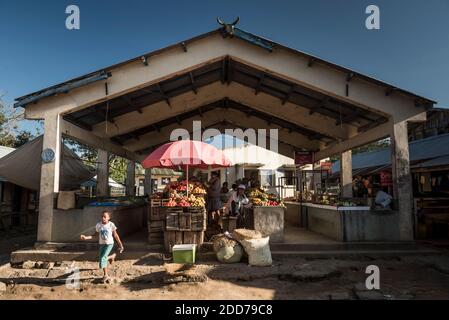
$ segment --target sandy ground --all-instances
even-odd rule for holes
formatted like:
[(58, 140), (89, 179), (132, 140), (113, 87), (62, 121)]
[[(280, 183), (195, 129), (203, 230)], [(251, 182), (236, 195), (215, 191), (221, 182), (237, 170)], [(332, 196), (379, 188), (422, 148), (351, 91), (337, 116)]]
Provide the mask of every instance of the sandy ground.
[[(449, 299), (449, 254), (436, 256), (406, 256), (377, 259), (362, 257), (357, 260), (322, 259), (308, 260), (302, 258), (288, 257), (276, 260), (272, 267), (251, 267), (244, 263), (226, 265), (213, 262), (204, 262), (181, 272), (174, 272), (179, 265), (165, 264), (162, 260), (154, 256), (137, 260), (118, 260), (111, 267), (112, 284), (104, 284), (99, 281), (100, 273), (95, 262), (76, 262), (75, 266), (80, 269), (80, 289), (70, 289), (66, 287), (67, 269), (73, 262), (67, 262), (48, 268), (16, 268), (6, 265), (0, 268), (0, 282), (6, 284), (0, 292), (0, 299), (171, 299), (335, 299)], [(380, 290), (368, 291), (364, 285), (367, 276), (365, 272), (368, 265), (377, 265), (380, 269)]]

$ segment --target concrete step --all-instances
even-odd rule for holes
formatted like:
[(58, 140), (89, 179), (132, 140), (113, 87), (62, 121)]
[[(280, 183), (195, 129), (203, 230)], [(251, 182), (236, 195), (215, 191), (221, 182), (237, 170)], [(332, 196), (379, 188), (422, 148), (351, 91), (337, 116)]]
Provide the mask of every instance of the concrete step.
[[(98, 261), (98, 250), (76, 251), (60, 251), (40, 249), (30, 249), (28, 250), (18, 250), (11, 253), (10, 262), (12, 265), (21, 263), (25, 261), (47, 261), (52, 262), (75, 261)], [(118, 255), (117, 259), (123, 260), (132, 259), (132, 260), (153, 258), (162, 259), (163, 252), (135, 251), (126, 251)]]
[(425, 249), (421, 249), (419, 250), (323, 250), (315, 251), (311, 250), (299, 251), (271, 251), (273, 258), (278, 258), (292, 256), (308, 258), (312, 259), (314, 258), (318, 259), (333, 258), (343, 258), (345, 259), (352, 258), (356, 259), (362, 257), (370, 257), (374, 258), (389, 257), (394, 257), (414, 255), (438, 255), (443, 253), (439, 250)]
[[(97, 242), (81, 242), (65, 243), (47, 242), (45, 243), (36, 243), (34, 246), (35, 249), (40, 250), (54, 250), (77, 251), (81, 251), (98, 250), (99, 246)], [(149, 244), (145, 242), (128, 242), (124, 245), (126, 251), (156, 251), (161, 250), (164, 248), (163, 244)]]
[[(376, 243), (364, 244), (360, 243), (344, 244), (334, 244), (312, 245), (277, 243), (272, 243), (270, 247), (273, 258), (280, 258), (290, 256), (321, 259), (328, 258), (355, 258), (363, 256), (378, 257), (409, 255), (429, 255), (442, 254), (445, 252), (433, 247), (428, 247), (411, 243)], [(70, 261), (96, 261), (98, 258), (98, 245), (94, 244), (88, 249), (80, 250), (76, 250), (80, 244), (47, 244), (51, 249), (33, 248), (18, 250), (11, 253), (11, 264), (18, 264), (28, 260), (33, 261), (51, 261), (55, 262)], [(162, 259), (163, 256), (168, 257), (170, 256), (164, 253), (163, 245), (144, 245), (145, 249), (142, 249), (142, 244), (134, 246), (127, 246), (127, 250), (118, 256), (118, 259), (146, 259), (151, 258)], [(197, 261), (214, 261), (216, 260), (211, 243), (208, 242), (203, 244), (197, 254)]]
[(270, 247), (272, 251), (295, 252), (300, 251), (354, 251), (361, 250), (365, 251), (370, 250), (378, 251), (385, 250), (396, 250), (400, 251), (415, 250), (420, 250), (428, 247), (426, 246), (420, 245), (413, 242), (401, 242), (381, 243), (375, 242), (363, 243), (360, 242), (356, 243), (337, 243), (315, 244), (306, 244), (284, 243), (271, 243)]
[[(98, 261), (98, 251), (91, 250), (87, 251), (63, 251), (28, 249), (30, 250), (18, 250), (11, 253), (10, 262), (11, 265), (15, 265), (20, 264), (26, 261), (46, 261), (53, 262), (76, 261)], [(141, 260), (143, 265), (147, 261), (151, 260), (160, 264), (171, 259), (171, 255), (161, 251), (157, 252), (139, 251), (128, 251), (118, 255), (117, 260)], [(197, 261), (212, 261), (216, 260), (214, 252), (197, 252)]]

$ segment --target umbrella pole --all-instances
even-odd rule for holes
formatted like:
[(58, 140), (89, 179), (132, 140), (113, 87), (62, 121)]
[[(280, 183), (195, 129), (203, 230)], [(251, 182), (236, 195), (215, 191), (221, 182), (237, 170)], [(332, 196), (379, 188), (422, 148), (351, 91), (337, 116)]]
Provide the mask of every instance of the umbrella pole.
[(187, 198), (189, 195), (189, 174), (188, 165), (186, 165), (186, 175), (187, 187), (186, 192), (187, 190)]

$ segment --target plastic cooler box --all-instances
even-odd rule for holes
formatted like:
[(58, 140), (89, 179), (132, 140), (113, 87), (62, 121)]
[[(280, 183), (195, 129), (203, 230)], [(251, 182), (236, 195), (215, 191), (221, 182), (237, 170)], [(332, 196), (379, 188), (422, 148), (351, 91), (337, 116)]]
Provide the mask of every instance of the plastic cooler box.
[(195, 244), (177, 244), (179, 245), (174, 245), (172, 249), (173, 261), (174, 263), (187, 264), (195, 264), (196, 246)]

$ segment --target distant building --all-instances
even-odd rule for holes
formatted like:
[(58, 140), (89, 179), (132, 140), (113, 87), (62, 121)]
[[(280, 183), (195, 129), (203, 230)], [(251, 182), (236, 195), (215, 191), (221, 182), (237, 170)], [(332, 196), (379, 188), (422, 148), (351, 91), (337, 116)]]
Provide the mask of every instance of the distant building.
[(409, 140), (413, 141), (425, 138), (432, 136), (444, 134), (449, 133), (449, 109), (443, 108), (434, 108), (427, 112), (427, 121), (420, 123), (409, 123)]
[[(175, 170), (164, 168), (151, 168), (151, 178), (152, 188), (153, 192), (161, 192), (170, 182), (177, 181), (179, 177), (183, 175), (183, 173)], [(135, 178), (136, 182), (135, 185), (137, 186), (136, 195), (140, 196), (145, 195), (144, 188), (145, 173), (143, 169), (136, 169), (136, 173)]]

